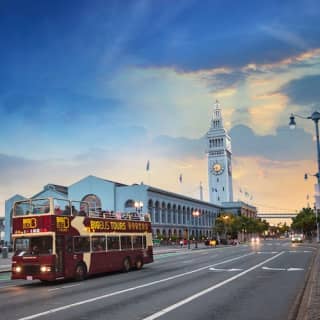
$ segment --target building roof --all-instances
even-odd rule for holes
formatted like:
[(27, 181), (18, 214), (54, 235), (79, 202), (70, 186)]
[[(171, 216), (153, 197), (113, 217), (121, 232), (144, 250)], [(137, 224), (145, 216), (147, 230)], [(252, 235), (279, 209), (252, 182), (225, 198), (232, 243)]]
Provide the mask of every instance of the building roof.
[(115, 184), (115, 186), (128, 186), (128, 185), (118, 182), (106, 179), (92, 175), (89, 175), (77, 181), (69, 186), (69, 188), (74, 185), (79, 183), (79, 182), (84, 180), (90, 178), (98, 179), (106, 182)]
[(36, 198), (45, 191), (48, 190), (53, 190), (58, 193), (65, 195), (68, 195), (68, 187), (60, 185), (52, 184), (48, 184), (43, 187), (43, 190), (32, 196), (32, 198)]
[(221, 209), (221, 206), (208, 202), (198, 199), (183, 195), (168, 191), (160, 189), (155, 187), (149, 186), (147, 186), (147, 191), (153, 192), (161, 194), (168, 196), (175, 197), (181, 199), (198, 203), (203, 205), (207, 205), (211, 207), (215, 207), (216, 208)]
[(231, 209), (242, 208), (246, 208), (250, 209), (254, 211), (257, 211), (257, 208), (254, 206), (246, 203), (242, 201), (235, 201), (233, 202), (222, 202), (222, 204), (221, 204), (224, 209)]

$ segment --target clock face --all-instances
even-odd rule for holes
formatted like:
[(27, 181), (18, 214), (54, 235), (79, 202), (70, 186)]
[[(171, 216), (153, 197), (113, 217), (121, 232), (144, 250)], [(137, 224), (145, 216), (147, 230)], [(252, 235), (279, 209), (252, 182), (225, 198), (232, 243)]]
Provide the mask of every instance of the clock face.
[(224, 169), (222, 165), (219, 163), (214, 163), (212, 167), (212, 170), (213, 174), (218, 175), (222, 173)]

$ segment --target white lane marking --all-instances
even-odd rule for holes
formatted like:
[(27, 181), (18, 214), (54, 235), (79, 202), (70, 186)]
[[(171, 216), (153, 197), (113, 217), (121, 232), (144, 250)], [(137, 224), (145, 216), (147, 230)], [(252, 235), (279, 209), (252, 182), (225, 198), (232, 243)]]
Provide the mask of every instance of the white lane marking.
[(310, 253), (313, 251), (303, 250), (291, 250), (287, 252), (291, 253)]
[(70, 285), (66, 286), (58, 287), (50, 289), (47, 290), (49, 291), (54, 291), (58, 290), (65, 289), (81, 285), (82, 284), (73, 284), (75, 285)]
[(275, 254), (279, 252), (280, 251), (258, 251), (257, 254)]
[(305, 269), (303, 268), (289, 268), (286, 270), (290, 272), (291, 271), (302, 271)]
[(262, 267), (263, 270), (269, 270), (280, 271), (284, 271), (287, 269), (285, 268), (274, 268), (266, 267)]
[(296, 246), (302, 249), (303, 248), (312, 249), (313, 250), (317, 250), (317, 248), (308, 246)]
[(156, 319), (173, 310), (182, 306), (183, 305), (188, 303), (218, 288), (223, 286), (228, 283), (233, 281), (240, 277), (241, 277), (249, 272), (258, 268), (264, 264), (270, 261), (275, 259), (284, 253), (284, 250), (276, 255), (267, 259), (260, 263), (238, 274), (219, 283), (187, 298), (182, 300), (181, 301), (170, 306), (145, 318), (141, 320), (152, 320)]
[(68, 309), (85, 304), (93, 302), (111, 297), (117, 295), (137, 290), (143, 288), (153, 286), (153, 285), (169, 281), (197, 272), (208, 269), (208, 268), (212, 267), (244, 258), (255, 254), (251, 252), (247, 254), (219, 262), (215, 264), (203, 267), (197, 269), (173, 276), (148, 283), (118, 291), (113, 292), (100, 296), (85, 300), (74, 303), (60, 307), (52, 309), (39, 313), (24, 317), (17, 320), (28, 320), (38, 318), (46, 315), (51, 314)]
[(274, 268), (266, 267), (262, 267), (263, 270), (267, 270), (282, 271), (302, 271), (305, 269), (303, 268), (287, 268), (289, 269), (285, 268)]
[(226, 272), (230, 272), (241, 271), (244, 269), (238, 269), (234, 268), (230, 269), (223, 269), (209, 268), (210, 271), (223, 272), (223, 271)]

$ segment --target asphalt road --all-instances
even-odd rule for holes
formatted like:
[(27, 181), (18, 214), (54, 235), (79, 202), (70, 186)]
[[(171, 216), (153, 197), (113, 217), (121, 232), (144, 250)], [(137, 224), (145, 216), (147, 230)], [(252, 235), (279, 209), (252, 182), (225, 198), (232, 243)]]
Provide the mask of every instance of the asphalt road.
[(0, 319), (104, 319), (130, 319), (182, 319), (186, 320), (205, 319), (241, 320), (286, 319), (300, 290), (304, 286), (305, 276), (312, 257), (314, 248), (306, 246), (294, 246), (288, 241), (263, 241), (259, 244), (233, 247), (214, 248), (203, 250), (187, 250), (157, 255), (153, 264), (145, 265), (142, 270), (125, 273), (117, 273), (91, 278), (82, 282), (67, 282), (45, 285), (39, 282), (11, 281), (6, 279), (6, 274), (0, 275)]

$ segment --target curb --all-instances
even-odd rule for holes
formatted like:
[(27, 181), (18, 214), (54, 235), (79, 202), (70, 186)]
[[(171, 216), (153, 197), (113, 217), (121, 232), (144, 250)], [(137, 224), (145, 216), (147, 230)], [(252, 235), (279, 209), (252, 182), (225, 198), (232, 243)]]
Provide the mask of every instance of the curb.
[(318, 249), (313, 253), (311, 263), (310, 263), (306, 274), (304, 280), (304, 284), (300, 290), (294, 302), (292, 307), (289, 312), (288, 320), (306, 320), (306, 312), (308, 307), (310, 303), (310, 298), (312, 283), (311, 279), (314, 277), (316, 270), (317, 263), (315, 263), (319, 256), (320, 250), (319, 246), (313, 246)]
[[(317, 281), (319, 281), (319, 272), (320, 250), (319, 245), (314, 258), (313, 263), (311, 269), (310, 275), (303, 294), (297, 315), (297, 320), (308, 320), (319, 319), (318, 309), (314, 318), (312, 314), (314, 310), (318, 306), (313, 306), (312, 303), (313, 302), (319, 303), (319, 295), (317, 299), (316, 290)], [(318, 301), (313, 301), (313, 297), (314, 298), (318, 300)]]

